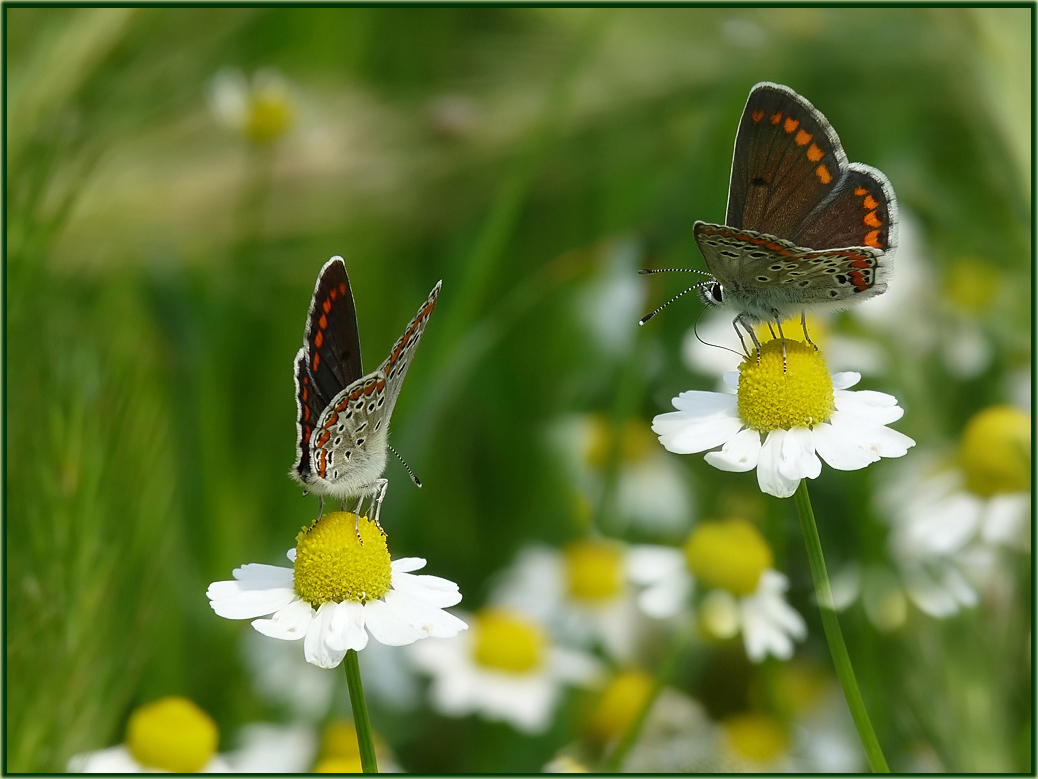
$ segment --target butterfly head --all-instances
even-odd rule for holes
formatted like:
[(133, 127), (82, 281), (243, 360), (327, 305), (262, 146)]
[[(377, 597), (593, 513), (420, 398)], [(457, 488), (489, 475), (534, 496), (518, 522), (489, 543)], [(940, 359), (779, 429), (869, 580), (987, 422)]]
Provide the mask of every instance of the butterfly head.
[(707, 305), (713, 307), (723, 305), (726, 301), (726, 295), (723, 287), (717, 280), (712, 280), (696, 285), (697, 290), (703, 302)]

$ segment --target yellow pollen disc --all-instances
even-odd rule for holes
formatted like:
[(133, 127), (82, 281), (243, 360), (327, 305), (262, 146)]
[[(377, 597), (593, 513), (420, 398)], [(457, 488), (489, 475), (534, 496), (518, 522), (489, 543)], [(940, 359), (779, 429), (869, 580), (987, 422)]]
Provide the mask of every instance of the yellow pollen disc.
[(652, 691), (654, 684), (653, 678), (646, 673), (636, 670), (621, 672), (611, 682), (602, 695), (593, 714), (586, 727), (587, 735), (599, 743), (607, 743), (620, 738), (630, 730), (635, 718), (640, 712)]
[(386, 538), (374, 523), (366, 518), (360, 518), (359, 527), (363, 545), (357, 540), (355, 514), (340, 511), (324, 515), (308, 529), (304, 528), (297, 536), (296, 559), (294, 569), (295, 590), (298, 595), (315, 607), (327, 602), (353, 601), (363, 603), (381, 598), (391, 587), (390, 557), (386, 543)]
[(517, 614), (505, 610), (491, 609), (478, 613), (475, 623), (473, 652), (475, 661), (480, 665), (493, 670), (520, 674), (535, 670), (542, 665), (548, 644), (547, 637), (540, 627)]
[(758, 762), (767, 762), (774, 759), (784, 752), (789, 744), (786, 732), (772, 717), (762, 714), (743, 714), (729, 717), (722, 722), (722, 727), (734, 751), (743, 757)]
[(175, 773), (198, 772), (210, 761), (216, 751), (218, 742), (218, 729), (213, 719), (191, 701), (177, 696), (171, 696), (141, 707), (132, 713), (127, 724), (126, 745), (134, 759), (141, 765)]
[(293, 120), (293, 109), (288, 96), (280, 90), (272, 90), (268, 89), (254, 94), (250, 102), (248, 116), (244, 132), (249, 140), (260, 145), (271, 142), (282, 136), (289, 128)]
[(820, 353), (807, 344), (785, 339), (786, 365), (784, 372), (782, 341), (777, 340), (764, 343), (761, 348), (761, 359), (758, 365), (755, 352), (745, 359), (739, 367), (738, 410), (741, 418), (749, 427), (763, 433), (776, 429), (789, 429), (795, 427), (811, 428), (829, 419), (835, 409), (834, 392), (831, 377)]
[(323, 732), (320, 754), (322, 758), (359, 758), (359, 746), (357, 734), (354, 725), (350, 722), (343, 720), (336, 720), (326, 726)]
[(990, 407), (978, 413), (968, 422), (961, 439), (959, 457), (968, 488), (976, 494), (987, 497), (1001, 493), (1029, 491), (1031, 480), (1031, 418), (1027, 413), (1013, 406), (1005, 405)]
[(569, 593), (574, 599), (586, 601), (608, 601), (614, 598), (620, 593), (623, 581), (622, 560), (621, 550), (616, 545), (594, 540), (584, 540), (569, 545), (564, 552)]
[(767, 542), (754, 525), (746, 520), (734, 518), (722, 520), (701, 522), (690, 534), (684, 545), (684, 551), (689, 568), (696, 578), (711, 586), (726, 590), (737, 595), (747, 595), (756, 591), (761, 574), (773, 565), (773, 554)]

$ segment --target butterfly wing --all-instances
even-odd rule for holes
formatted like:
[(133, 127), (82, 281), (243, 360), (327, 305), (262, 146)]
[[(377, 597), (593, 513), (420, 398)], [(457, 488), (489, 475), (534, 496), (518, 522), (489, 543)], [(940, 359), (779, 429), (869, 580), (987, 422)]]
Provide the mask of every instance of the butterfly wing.
[(731, 227), (750, 230), (796, 241), (797, 227), (835, 190), (847, 168), (847, 159), (836, 133), (823, 115), (808, 101), (788, 87), (763, 81), (751, 89), (738, 129), (733, 159), (726, 223)]
[(305, 485), (312, 478), (311, 437), (318, 419), (331, 400), (361, 376), (361, 357), (355, 305), (342, 257), (334, 256), (323, 266), (318, 276), (308, 314), (303, 346), (297, 353), (294, 363), (294, 377), (297, 408), (297, 435), (296, 458), (290, 475)]
[(898, 216), (896, 197), (889, 181), (879, 170), (863, 164), (852, 163), (836, 190), (807, 216), (792, 238), (798, 245), (819, 249), (854, 246), (865, 246), (882, 251), (889, 255), (896, 249)]
[(396, 341), (388, 357), (377, 369), (386, 376), (386, 412), (387, 418), (391, 413), (401, 389), (402, 383), (431, 314), (436, 304), (442, 282), (438, 282), (431, 291), (427, 299), (422, 305), (415, 316), (409, 323), (402, 336)]

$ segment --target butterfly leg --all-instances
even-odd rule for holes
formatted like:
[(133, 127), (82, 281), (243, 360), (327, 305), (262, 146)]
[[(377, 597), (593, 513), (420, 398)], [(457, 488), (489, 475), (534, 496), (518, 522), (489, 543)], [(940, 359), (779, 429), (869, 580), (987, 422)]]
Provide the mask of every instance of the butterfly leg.
[(807, 330), (806, 319), (806, 313), (802, 311), (801, 320), (803, 331), (808, 344), (810, 344), (818, 352), (818, 346), (811, 340)]
[[(753, 329), (740, 314), (735, 321), (742, 325), (743, 329), (748, 333), (756, 349), (756, 360), (759, 365), (761, 358), (761, 347)], [(739, 339), (742, 340), (741, 334)], [(743, 344), (744, 348), (745, 350), (745, 344)]]
[[(379, 520), (381, 507), (383, 501), (388, 487), (388, 479), (381, 478), (376, 481), (376, 490), (372, 497), (372, 501), (375, 508), (375, 516), (374, 520), (376, 525), (384, 536), (386, 535), (380, 524)], [(377, 493), (377, 499), (375, 496)]]
[(745, 356), (749, 356), (749, 351), (746, 346), (745, 340), (744, 340), (742, 332), (739, 327), (740, 318), (736, 317), (733, 321), (733, 326), (738, 336)]
[[(787, 373), (787, 360), (786, 343), (780, 320), (776, 322), (782, 347), (783, 363), (783, 373)], [(770, 329), (770, 322), (769, 327)]]
[(318, 520), (323, 516), (324, 496), (319, 494), (319, 513), (317, 519)]

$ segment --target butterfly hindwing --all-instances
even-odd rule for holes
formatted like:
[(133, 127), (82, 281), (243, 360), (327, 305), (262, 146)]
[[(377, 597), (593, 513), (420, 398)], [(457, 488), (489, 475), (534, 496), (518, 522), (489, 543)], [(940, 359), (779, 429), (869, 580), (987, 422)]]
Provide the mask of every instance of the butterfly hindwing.
[(310, 441), (314, 426), (328, 402), (314, 383), (307, 368), (306, 348), (300, 348), (294, 361), (294, 372), (295, 394), (297, 405), (297, 436), (296, 459), (293, 465), (293, 475), (302, 482), (306, 482), (311, 472)]
[(793, 240), (797, 229), (806, 217), (835, 190), (847, 168), (847, 159), (837, 135), (823, 115), (806, 100), (789, 88), (782, 85), (763, 82), (751, 89), (738, 129), (734, 153), (726, 220), (727, 225)]
[(887, 178), (875, 168), (858, 163), (852, 163), (836, 191), (813, 211), (796, 230), (792, 238), (798, 245), (818, 249), (853, 246), (867, 246), (890, 254), (897, 246), (897, 205), (893, 190)]

